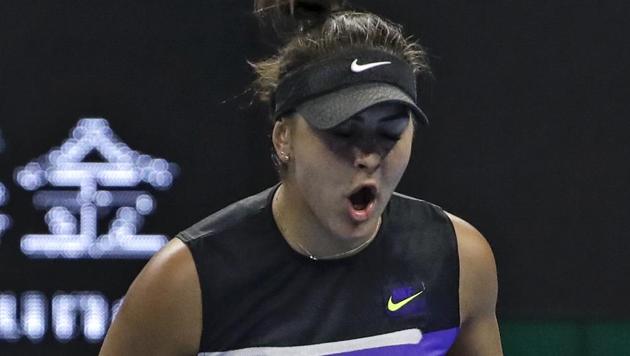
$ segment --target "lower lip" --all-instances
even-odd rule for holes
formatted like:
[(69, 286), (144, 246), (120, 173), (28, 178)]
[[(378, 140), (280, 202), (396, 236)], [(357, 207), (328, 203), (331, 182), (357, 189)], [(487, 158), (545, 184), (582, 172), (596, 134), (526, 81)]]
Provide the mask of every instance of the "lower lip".
[(363, 222), (369, 219), (373, 214), (375, 207), (375, 200), (373, 200), (367, 205), (365, 209), (359, 210), (355, 209), (350, 201), (348, 199), (348, 211), (350, 216), (353, 221), (358, 222)]

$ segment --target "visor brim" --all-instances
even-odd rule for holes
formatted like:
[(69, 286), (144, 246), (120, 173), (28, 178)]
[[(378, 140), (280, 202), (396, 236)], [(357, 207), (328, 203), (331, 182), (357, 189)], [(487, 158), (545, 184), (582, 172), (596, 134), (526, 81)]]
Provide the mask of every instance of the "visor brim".
[(296, 111), (308, 121), (310, 125), (322, 130), (329, 129), (337, 125), (374, 105), (388, 103), (399, 103), (409, 108), (414, 114), (419, 122), (424, 124), (428, 124), (428, 118), (420, 108), (416, 105), (415, 101), (399, 88), (390, 84), (382, 83), (366, 83), (368, 84), (357, 85), (335, 91), (315, 98), (307, 101), (297, 106)]

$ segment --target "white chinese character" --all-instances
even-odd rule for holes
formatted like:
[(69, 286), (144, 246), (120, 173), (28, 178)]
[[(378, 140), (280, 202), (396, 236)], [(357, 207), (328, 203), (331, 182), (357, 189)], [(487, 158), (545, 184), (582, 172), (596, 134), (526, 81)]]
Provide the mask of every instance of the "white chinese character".
[[(142, 185), (149, 185), (156, 189), (167, 190), (172, 184), (176, 166), (163, 159), (157, 159), (131, 149), (114, 134), (105, 119), (97, 118), (81, 119), (71, 132), (71, 136), (58, 148), (53, 149), (45, 155), (16, 170), (15, 175), (16, 182), (26, 190), (35, 191), (33, 202), (37, 208), (47, 210), (45, 218), (50, 234), (28, 234), (21, 239), (21, 250), (28, 256), (42, 258), (146, 258), (161, 248), (167, 241), (166, 236), (138, 234), (144, 223), (144, 218), (155, 210), (155, 200), (148, 192), (137, 189)], [(110, 212), (114, 213), (114, 218), (109, 225), (108, 233), (98, 235), (98, 221)], [(88, 158), (97, 155), (103, 162), (94, 162)], [(38, 190), (47, 185), (56, 188), (55, 190)], [(77, 189), (62, 190), (71, 186)]]

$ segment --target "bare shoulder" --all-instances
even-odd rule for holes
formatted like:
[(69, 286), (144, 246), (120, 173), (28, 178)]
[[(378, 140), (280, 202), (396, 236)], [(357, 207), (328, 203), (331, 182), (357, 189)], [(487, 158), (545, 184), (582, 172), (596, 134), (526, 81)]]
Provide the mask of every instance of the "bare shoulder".
[(494, 256), (490, 246), (485, 238), (474, 226), (462, 219), (454, 215), (447, 213), (453, 224), (457, 238), (458, 246), (458, 250), (460, 257), (460, 263), (464, 266), (466, 271), (470, 271), (480, 273), (479, 277), (489, 277), (494, 276), (496, 280), (496, 270)]
[(144, 354), (159, 355), (193, 355), (197, 353), (201, 330), (201, 294), (195, 265), (189, 249), (184, 243), (177, 239), (172, 239), (166, 246), (153, 256), (131, 285), (120, 309), (106, 336), (100, 355)]
[(452, 214), (448, 214), (453, 224), (457, 238), (460, 266), (460, 298), (461, 304), (460, 313), (463, 323), (468, 318), (491, 308), (494, 313), (494, 307), (496, 302), (497, 286), (496, 268), (493, 253), (487, 241), (477, 229), (464, 220)]
[(495, 313), (498, 289), (496, 265), (493, 253), (489, 244), (482, 234), (473, 226), (464, 220), (452, 214), (448, 214), (453, 224), (457, 239), (460, 267), (460, 280), (459, 287), (461, 327), (460, 334), (450, 355), (502, 355), (498, 326)]

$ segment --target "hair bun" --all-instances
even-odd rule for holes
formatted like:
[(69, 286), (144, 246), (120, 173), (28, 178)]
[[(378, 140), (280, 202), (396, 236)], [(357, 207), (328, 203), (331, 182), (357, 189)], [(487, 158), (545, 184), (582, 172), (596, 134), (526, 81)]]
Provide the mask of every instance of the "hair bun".
[(331, 13), (336, 11), (343, 10), (346, 4), (345, 0), (254, 0), (254, 13), (265, 23), (270, 23), (276, 32), (281, 37), (288, 36), (292, 36), (297, 33), (307, 31), (322, 24)]

